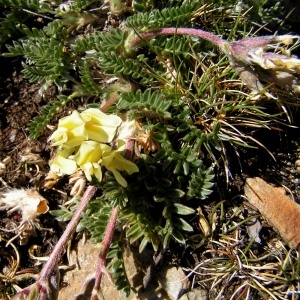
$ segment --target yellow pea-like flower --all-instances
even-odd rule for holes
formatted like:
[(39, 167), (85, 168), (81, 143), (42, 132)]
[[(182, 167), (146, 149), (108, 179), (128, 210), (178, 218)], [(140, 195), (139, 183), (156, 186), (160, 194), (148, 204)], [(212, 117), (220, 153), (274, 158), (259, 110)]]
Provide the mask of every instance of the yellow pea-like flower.
[(91, 163), (89, 162), (82, 165), (81, 168), (85, 175), (87, 180), (90, 181), (92, 180), (92, 176), (95, 176), (100, 183), (102, 180), (102, 172), (101, 165), (98, 163)]
[(79, 126), (83, 124), (84, 124), (84, 122), (80, 115), (80, 114), (78, 111), (74, 110), (71, 115), (61, 118), (58, 123), (58, 127), (63, 127), (67, 129), (71, 129)]
[(87, 179), (91, 180), (93, 174), (100, 182), (102, 179), (101, 163), (103, 154), (111, 151), (111, 147), (105, 144), (94, 141), (84, 141), (79, 148), (78, 152), (74, 156), (73, 158), (76, 163), (84, 172)]
[(120, 141), (119, 143), (119, 148), (116, 150), (112, 150), (111, 152), (107, 152), (103, 154), (102, 161), (102, 165), (107, 169), (113, 173), (115, 177), (119, 184), (120, 184), (124, 187), (127, 187), (127, 183), (126, 181), (119, 171), (125, 171), (129, 174), (131, 174), (139, 171), (139, 169), (136, 164), (135, 165), (132, 161), (128, 160), (122, 156), (122, 153), (125, 149), (125, 145), (120, 145)]
[(69, 159), (68, 157), (72, 151), (73, 150), (69, 148), (65, 148), (63, 149), (59, 149), (56, 154), (54, 158), (50, 161), (50, 170), (58, 174), (65, 174), (69, 175), (73, 174), (77, 172), (77, 166), (76, 162), (72, 159)]
[(56, 131), (55, 130), (48, 140), (53, 140), (52, 146), (56, 146), (63, 145), (69, 147), (74, 147), (79, 146), (82, 142), (87, 140), (91, 140), (103, 143), (110, 143), (114, 137), (116, 133), (118, 126), (121, 124), (122, 120), (121, 118), (115, 115), (108, 115), (102, 112), (99, 109), (91, 108), (80, 113), (77, 111), (73, 111), (71, 115), (63, 118), (59, 120), (58, 127)]
[(122, 124), (122, 120), (119, 116), (105, 114), (98, 109), (90, 108), (80, 113), (74, 110), (71, 115), (63, 118), (59, 122), (57, 130), (48, 138), (53, 141), (52, 146), (59, 146), (60, 148), (50, 164), (51, 171), (62, 174), (66, 174), (70, 175), (77, 172), (78, 168), (82, 169), (88, 181), (92, 180), (92, 176), (96, 177), (99, 181), (102, 181), (102, 167), (104, 167), (112, 172), (117, 180), (122, 186), (126, 187), (127, 183), (119, 171), (125, 171), (129, 174), (139, 171), (138, 167), (132, 162), (124, 158), (122, 155), (123, 150), (125, 150), (125, 141), (118, 140), (118, 150), (113, 150), (108, 144), (114, 139), (117, 129)]
[(73, 111), (71, 115), (63, 118), (59, 120), (58, 127), (53, 133), (48, 140), (53, 140), (52, 146), (56, 146), (63, 145), (69, 147), (75, 147), (79, 145), (88, 138), (87, 133), (85, 129), (85, 124), (80, 115), (77, 111)]
[(98, 109), (93, 108), (89, 108), (80, 114), (85, 123), (85, 127), (87, 135), (88, 135), (88, 139), (104, 143), (110, 143), (113, 139), (116, 133), (117, 128), (121, 124), (122, 120), (121, 118), (115, 115), (108, 115), (104, 113)]
[(97, 163), (100, 161), (104, 152), (111, 151), (111, 147), (105, 144), (104, 144), (94, 141), (88, 140), (90, 141), (84, 141), (79, 148), (78, 152), (74, 155), (74, 161), (80, 166), (88, 162)]

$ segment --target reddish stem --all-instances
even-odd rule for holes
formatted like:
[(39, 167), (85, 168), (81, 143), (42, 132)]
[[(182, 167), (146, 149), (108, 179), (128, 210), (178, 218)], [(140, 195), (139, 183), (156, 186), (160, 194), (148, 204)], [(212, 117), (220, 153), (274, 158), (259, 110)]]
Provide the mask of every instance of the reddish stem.
[(80, 202), (78, 207), (71, 220), (68, 224), (63, 234), (60, 238), (58, 242), (52, 252), (47, 262), (43, 267), (40, 274), (39, 282), (47, 281), (54, 270), (55, 269), (68, 241), (75, 230), (80, 218), (82, 213), (91, 200), (97, 189), (97, 188), (93, 186), (89, 186), (86, 190)]
[(146, 39), (147, 40), (152, 38), (156, 36), (167, 35), (183, 35), (196, 36), (204, 39), (211, 42), (216, 45), (216, 46), (221, 47), (225, 40), (209, 32), (200, 29), (186, 28), (174, 28), (170, 27), (172, 28), (164, 28), (156, 30), (149, 31), (141, 34), (137, 37), (131, 40), (130, 44), (132, 48), (133, 47), (137, 46), (139, 43)]
[(101, 243), (101, 249), (99, 255), (98, 263), (96, 269), (95, 281), (94, 286), (92, 293), (91, 300), (95, 300), (99, 299), (98, 296), (100, 289), (101, 280), (106, 258), (112, 239), (115, 228), (118, 212), (118, 206), (117, 206), (113, 208), (105, 233), (103, 240)]

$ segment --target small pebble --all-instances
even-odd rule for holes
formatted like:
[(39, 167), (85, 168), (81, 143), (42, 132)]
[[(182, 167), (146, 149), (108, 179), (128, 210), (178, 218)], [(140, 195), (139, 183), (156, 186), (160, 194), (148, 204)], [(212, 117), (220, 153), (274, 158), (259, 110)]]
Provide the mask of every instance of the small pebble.
[(287, 177), (288, 175), (286, 172), (282, 171), (280, 171), (280, 175), (284, 176), (282, 177)]
[(296, 159), (295, 166), (296, 170), (300, 175), (300, 159), (298, 159), (297, 161)]

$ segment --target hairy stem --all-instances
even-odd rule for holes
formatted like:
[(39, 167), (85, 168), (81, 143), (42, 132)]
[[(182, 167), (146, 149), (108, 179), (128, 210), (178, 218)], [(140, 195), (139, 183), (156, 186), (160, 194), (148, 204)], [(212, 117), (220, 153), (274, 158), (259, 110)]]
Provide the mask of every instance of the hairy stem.
[(100, 298), (98, 298), (102, 276), (107, 254), (111, 243), (115, 228), (117, 218), (118, 210), (118, 206), (117, 206), (113, 208), (105, 233), (103, 240), (101, 243), (101, 249), (99, 255), (98, 263), (96, 269), (95, 281), (94, 288), (93, 288), (91, 300), (96, 300)]
[(97, 189), (97, 188), (93, 186), (89, 186), (85, 192), (80, 202), (78, 207), (71, 220), (67, 226), (63, 234), (56, 245), (49, 258), (47, 262), (41, 271), (39, 281), (41, 282), (47, 280), (53, 271), (56, 267), (68, 241), (73, 233), (80, 219), (82, 213), (88, 204), (91, 200)]
[(130, 46), (133, 47), (137, 46), (140, 43), (144, 40), (147, 40), (152, 38), (156, 36), (167, 35), (185, 35), (196, 36), (204, 39), (212, 43), (221, 48), (224, 43), (226, 43), (226, 41), (219, 37), (209, 32), (200, 29), (186, 28), (174, 28), (170, 27), (172, 28), (164, 28), (156, 30), (149, 31), (141, 34), (130, 41)]

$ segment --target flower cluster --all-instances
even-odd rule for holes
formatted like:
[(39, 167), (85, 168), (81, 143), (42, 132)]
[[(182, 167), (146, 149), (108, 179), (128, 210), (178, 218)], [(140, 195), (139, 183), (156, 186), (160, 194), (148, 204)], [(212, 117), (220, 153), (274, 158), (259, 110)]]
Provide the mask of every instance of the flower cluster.
[(57, 130), (53, 132), (49, 139), (53, 141), (52, 146), (59, 146), (55, 156), (50, 163), (50, 167), (51, 171), (61, 174), (65, 174), (70, 175), (76, 173), (80, 168), (84, 173), (89, 182), (94, 175), (100, 182), (102, 179), (102, 166), (113, 173), (116, 179), (122, 186), (126, 187), (127, 183), (119, 171), (126, 171), (129, 175), (138, 171), (138, 167), (132, 162), (126, 159), (122, 156), (122, 152), (126, 149), (126, 142), (123, 140), (117, 140), (117, 149), (115, 150), (109, 145), (115, 137), (117, 129), (122, 124), (122, 119), (114, 115), (108, 115), (95, 108), (90, 108), (80, 113), (76, 110), (70, 115), (59, 120), (58, 126)]
[[(299, 36), (285, 35), (280, 36), (271, 36), (249, 37), (242, 40), (229, 43), (229, 49), (225, 50), (230, 58), (234, 67), (235, 67), (244, 83), (254, 92), (260, 92), (264, 90), (264, 88), (259, 79), (261, 79), (269, 84), (276, 85), (283, 89), (297, 93), (300, 93), (300, 84), (299, 80), (300, 70), (300, 60), (298, 57), (290, 55), (290, 50), (286, 47), (291, 46), (295, 46), (297, 42), (293, 40), (299, 40)], [(269, 96), (274, 97), (267, 93), (265, 93)]]

